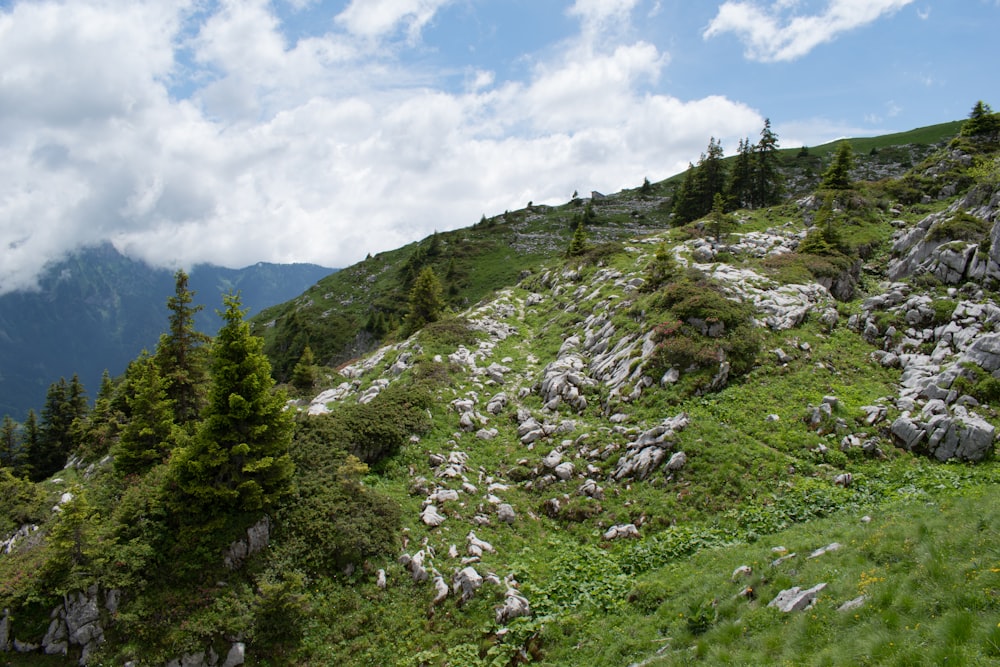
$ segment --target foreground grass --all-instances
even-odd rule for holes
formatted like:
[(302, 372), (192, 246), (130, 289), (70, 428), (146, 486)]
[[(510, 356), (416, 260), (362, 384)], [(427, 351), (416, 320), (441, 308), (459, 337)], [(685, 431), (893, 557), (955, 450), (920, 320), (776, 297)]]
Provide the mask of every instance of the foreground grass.
[[(976, 665), (995, 664), (1000, 655), (1000, 509), (992, 501), (996, 486), (973, 486), (958, 493), (896, 500), (872, 512), (868, 523), (855, 511), (797, 526), (754, 543), (704, 550), (689, 558), (643, 574), (634, 581), (626, 605), (615, 615), (558, 619), (545, 630), (550, 650), (541, 664), (626, 664), (636, 660), (648, 665), (715, 664), (758, 665)], [(795, 586), (807, 588), (826, 582), (814, 608), (786, 615), (767, 605), (780, 591)], [(838, 612), (839, 605), (864, 595), (864, 603), (857, 609)], [(842, 548), (811, 559), (811, 551), (838, 542)], [(731, 579), (734, 569), (744, 564), (753, 568), (753, 575)], [(776, 566), (771, 564), (781, 553), (798, 555)], [(740, 594), (749, 586), (753, 592), (748, 597)]]

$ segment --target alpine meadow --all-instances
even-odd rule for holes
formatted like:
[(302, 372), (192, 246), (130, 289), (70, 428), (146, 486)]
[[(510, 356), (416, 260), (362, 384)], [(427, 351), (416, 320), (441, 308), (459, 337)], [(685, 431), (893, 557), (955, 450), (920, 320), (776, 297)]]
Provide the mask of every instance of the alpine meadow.
[(716, 137), (683, 173), (614, 193), (574, 193), (563, 205), (525, 205), (363, 260), (327, 276), (296, 298), (248, 316), (237, 292), (223, 298), (217, 335), (201, 334), (187, 274), (178, 270), (159, 342), (89, 396), (78, 378), (59, 380), (25, 420), (4, 419), (0, 449), (0, 649), (10, 665), (327, 666), (435, 667), (745, 665), (991, 665), (1000, 662), (1000, 476), (995, 450), (1000, 408), (1000, 117), (987, 103), (975, 100), (968, 118), (896, 134), (784, 149), (769, 120), (729, 155)]

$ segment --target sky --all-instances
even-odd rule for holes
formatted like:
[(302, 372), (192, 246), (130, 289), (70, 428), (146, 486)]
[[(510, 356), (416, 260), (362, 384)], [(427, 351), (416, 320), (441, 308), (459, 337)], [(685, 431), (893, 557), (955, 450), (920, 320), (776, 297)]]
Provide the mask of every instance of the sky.
[(575, 191), (611, 193), (676, 174), (698, 159), (713, 136), (730, 155), (743, 136), (755, 140), (768, 117), (782, 147), (814, 146), (846, 136), (873, 136), (964, 118), (979, 98), (1000, 108), (999, 0), (77, 0), (0, 2), (0, 293), (33, 288), (43, 268), (81, 246), (112, 242), (120, 251), (158, 266), (189, 268), (203, 261), (236, 268), (260, 262), (307, 262), (342, 268), (373, 254), (527, 205), (565, 203)]

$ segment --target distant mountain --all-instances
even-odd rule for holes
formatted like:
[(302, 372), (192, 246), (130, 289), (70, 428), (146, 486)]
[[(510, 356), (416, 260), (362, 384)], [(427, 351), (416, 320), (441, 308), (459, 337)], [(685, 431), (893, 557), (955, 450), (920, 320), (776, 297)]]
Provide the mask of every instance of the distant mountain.
[[(174, 292), (173, 271), (154, 267), (122, 255), (110, 244), (87, 248), (54, 265), (40, 279), (40, 291), (11, 293), (0, 297), (0, 415), (8, 414), (20, 422), (30, 408), (41, 409), (50, 383), (77, 373), (92, 399), (104, 369), (117, 376), (142, 349), (152, 349), (167, 326), (167, 300)], [(221, 295), (231, 290), (240, 291), (244, 307), (252, 314), (296, 296), (335, 270), (311, 264), (258, 264), (237, 270), (204, 264), (190, 268), (190, 287), (195, 293), (195, 303), (205, 306), (195, 322), (204, 333), (214, 334), (222, 323), (215, 311), (221, 307)]]

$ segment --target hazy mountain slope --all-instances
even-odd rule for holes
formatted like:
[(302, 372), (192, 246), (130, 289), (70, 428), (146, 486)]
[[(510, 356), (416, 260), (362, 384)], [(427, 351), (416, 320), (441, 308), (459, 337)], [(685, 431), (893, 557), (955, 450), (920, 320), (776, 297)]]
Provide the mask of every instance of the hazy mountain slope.
[[(40, 291), (0, 295), (0, 413), (22, 420), (29, 409), (41, 410), (48, 386), (57, 379), (78, 374), (91, 396), (96, 392), (104, 369), (117, 376), (143, 348), (152, 349), (167, 325), (166, 299), (174, 293), (173, 272), (154, 268), (121, 255), (110, 245), (85, 249), (50, 268), (40, 280)], [(221, 295), (232, 289), (241, 292), (244, 304), (252, 313), (296, 295), (333, 270), (307, 264), (279, 265), (261, 263), (241, 270), (200, 264), (190, 270), (190, 287), (196, 292), (195, 301), (205, 307), (196, 320), (200, 330), (213, 335), (221, 323), (215, 311), (221, 307)]]

